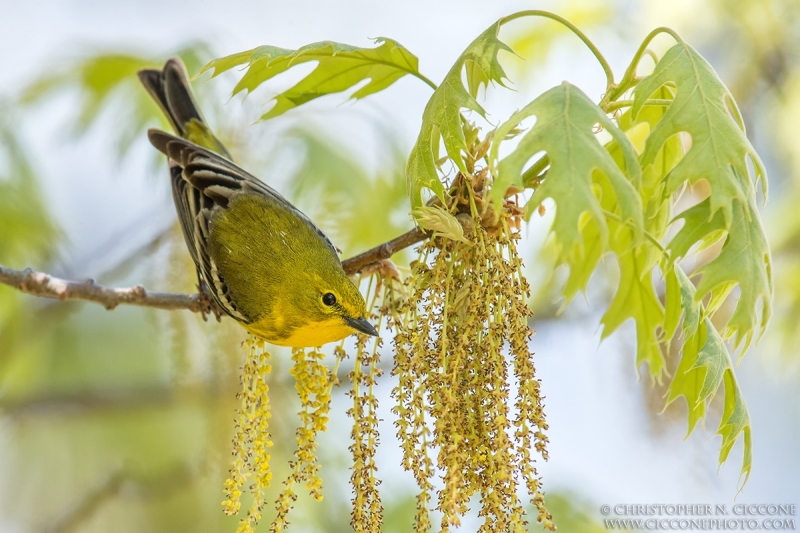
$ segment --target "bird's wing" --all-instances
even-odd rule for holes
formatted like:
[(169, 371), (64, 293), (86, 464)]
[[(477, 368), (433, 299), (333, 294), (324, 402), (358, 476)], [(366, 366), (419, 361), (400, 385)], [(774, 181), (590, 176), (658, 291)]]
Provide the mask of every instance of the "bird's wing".
[(337, 258), (336, 249), (324, 233), (307, 217), (276, 191), (230, 161), (191, 142), (152, 128), (147, 135), (153, 145), (168, 156), (175, 202), (181, 224), (192, 258), (209, 286), (215, 300), (229, 315), (243, 322), (250, 321), (236, 307), (230, 298), (228, 288), (208, 250), (209, 226), (212, 213), (216, 207), (226, 209), (232, 196), (243, 193), (254, 193), (264, 195), (274, 199), (308, 222)]

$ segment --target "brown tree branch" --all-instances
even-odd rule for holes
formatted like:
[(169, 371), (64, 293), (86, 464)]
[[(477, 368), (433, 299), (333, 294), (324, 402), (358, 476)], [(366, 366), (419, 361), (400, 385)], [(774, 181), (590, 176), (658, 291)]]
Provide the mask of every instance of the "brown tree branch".
[(82, 300), (96, 302), (111, 310), (122, 304), (142, 306), (170, 310), (185, 309), (198, 313), (205, 309), (200, 294), (177, 294), (146, 291), (142, 286), (127, 288), (112, 288), (96, 284), (94, 280), (78, 281), (69, 281), (29, 269), (15, 270), (0, 265), (0, 284), (8, 285), (28, 294), (43, 297), (62, 300)]
[[(194, 312), (208, 312), (208, 304), (200, 294), (177, 294), (147, 291), (142, 285), (128, 288), (115, 288), (98, 285), (91, 279), (84, 281), (71, 281), (58, 278), (45, 273), (33, 271), (29, 268), (22, 270), (16, 270), (0, 265), (0, 283), (13, 287), (20, 291), (31, 295), (61, 300), (81, 300), (99, 303), (111, 311), (120, 305), (132, 305), (169, 310), (185, 309)], [(347, 275), (354, 275), (381, 261), (389, 258), (396, 253), (425, 239), (427, 234), (419, 228), (414, 229), (398, 237), (346, 260), (341, 263)]]
[(343, 261), (342, 265), (347, 275), (351, 276), (361, 272), (367, 267), (384, 259), (389, 259), (392, 255), (425, 239), (429, 234), (417, 227), (397, 237), (378, 246)]

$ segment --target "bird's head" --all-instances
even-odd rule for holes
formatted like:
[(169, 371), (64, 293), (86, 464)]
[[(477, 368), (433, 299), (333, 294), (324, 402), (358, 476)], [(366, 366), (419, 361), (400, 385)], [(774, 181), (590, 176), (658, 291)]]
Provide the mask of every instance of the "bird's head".
[(272, 343), (296, 347), (313, 347), (340, 340), (354, 333), (361, 333), (377, 336), (378, 332), (367, 319), (366, 303), (358, 288), (344, 273), (337, 263), (334, 268), (326, 268), (318, 263), (315, 271), (306, 270), (305, 275), (295, 277), (296, 290), (288, 291), (292, 296), (291, 300), (276, 308), (279, 314), (289, 319), (287, 325), (292, 324), (291, 329), (279, 339), (266, 338)]
[(356, 332), (377, 336), (378, 333), (372, 324), (367, 320), (366, 303), (357, 286), (342, 273), (342, 275), (319, 277), (314, 284), (316, 296), (315, 300), (316, 314), (320, 322), (338, 322)]

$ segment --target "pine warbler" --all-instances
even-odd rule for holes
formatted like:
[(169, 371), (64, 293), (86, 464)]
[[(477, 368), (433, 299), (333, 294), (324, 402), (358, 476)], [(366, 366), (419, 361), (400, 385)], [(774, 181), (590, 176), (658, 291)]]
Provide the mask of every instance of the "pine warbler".
[(140, 80), (165, 113), (179, 137), (154, 129), (148, 131), (150, 142), (168, 157), (174, 201), (187, 245), (196, 266), (201, 288), (205, 286), (214, 302), (226, 313), (239, 322), (251, 333), (273, 344), (295, 347), (312, 347), (339, 340), (355, 332), (377, 335), (377, 331), (366, 319), (366, 304), (356, 285), (346, 276), (334, 246), (312, 221), (274, 190), (232, 162), (229, 153), (208, 127), (193, 99), (185, 67), (179, 58), (167, 60), (162, 70), (143, 70), (138, 73)]

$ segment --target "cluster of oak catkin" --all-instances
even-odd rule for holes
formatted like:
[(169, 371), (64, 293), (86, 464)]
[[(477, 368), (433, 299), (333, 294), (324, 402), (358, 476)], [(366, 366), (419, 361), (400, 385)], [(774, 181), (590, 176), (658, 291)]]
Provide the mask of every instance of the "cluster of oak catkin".
[(434, 508), (442, 513), (441, 531), (459, 525), (473, 495), (480, 496), (481, 531), (526, 531), (525, 506), (518, 495), (521, 485), (528, 491), (539, 522), (552, 529), (551, 517), (545, 507), (540, 481), (533, 463), (533, 449), (546, 459), (546, 428), (539, 382), (535, 377), (529, 342), (532, 332), (527, 323), (530, 313), (527, 303), (529, 289), (515, 245), (518, 230), (505, 219), (490, 231), (480, 224), (476, 213), (470, 243), (441, 239), (426, 242), (412, 268), (408, 299), (399, 304), (396, 312), (395, 363), (394, 372), (400, 384), (394, 389), (396, 424), (403, 451), (403, 466), (413, 473), (420, 488), (417, 504), (416, 531), (429, 531), (429, 509)]

